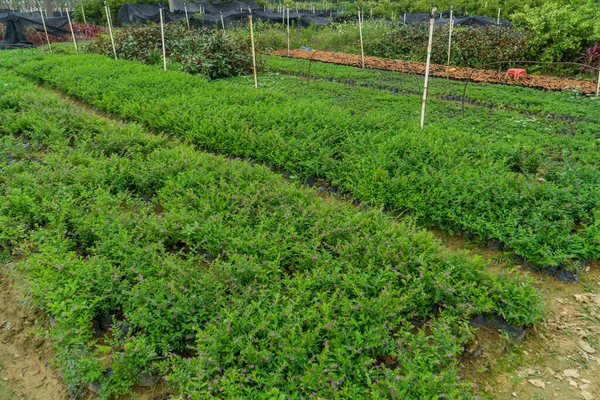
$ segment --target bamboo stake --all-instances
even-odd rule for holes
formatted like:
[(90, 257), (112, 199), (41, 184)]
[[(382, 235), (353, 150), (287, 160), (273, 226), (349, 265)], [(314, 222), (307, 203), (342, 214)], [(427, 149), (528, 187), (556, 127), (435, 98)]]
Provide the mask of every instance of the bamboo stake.
[(600, 69), (598, 72), (598, 76), (597, 87), (596, 96), (600, 96)]
[(258, 88), (257, 70), (256, 67), (255, 45), (254, 40), (253, 26), (252, 17), (252, 12), (250, 8), (249, 9), (249, 21), (251, 40), (252, 59), (253, 61), (253, 72), (254, 76), (255, 88)]
[(451, 6), (450, 8), (450, 12), (449, 33), (448, 51), (447, 64), (447, 79), (449, 79), (449, 70), (451, 54), (452, 33), (453, 31), (453, 6)]
[(48, 47), (50, 52), (52, 52), (52, 48), (50, 42), (45, 21), (44, 15), (42, 11), (41, 10), (41, 4), (40, 7), (40, 13), (42, 20), (43, 25), (47, 41)]
[(287, 7), (287, 54), (289, 58), (290, 52), (290, 23), (289, 8), (289, 4)]
[(117, 60), (117, 56), (113, 33), (112, 28), (112, 24), (110, 20), (110, 13), (109, 6), (104, 1), (105, 6), (105, 10), (107, 18), (108, 25), (110, 37), (114, 55), (115, 60)]
[(434, 6), (430, 14), (429, 38), (428, 43), (427, 55), (425, 77), (424, 86), (421, 115), (420, 126), (421, 130), (424, 129), (424, 122), (426, 106), (428, 85), (432, 46), (435, 18), (435, 12), (437, 11), (437, 7)]
[(168, 70), (167, 69), (166, 53), (165, 44), (164, 29), (163, 6), (159, 6), (160, 23), (161, 27), (161, 35), (162, 49), (163, 63), (164, 71)]
[(497, 19), (497, 25), (500, 25), (500, 17), (501, 9), (499, 6), (498, 10)]
[(359, 6), (358, 9), (358, 15), (359, 31), (360, 37), (361, 53), (362, 67), (364, 70), (365, 66), (364, 47), (363, 42), (362, 25), (361, 10)]
[(187, 8), (187, 3), (184, 3), (184, 12), (185, 12), (187, 27), (189, 31), (190, 28), (189, 16)]
[(84, 8), (83, 4), (81, 7), (83, 20), (84, 24), (87, 24), (86, 19)]
[(221, 11), (220, 13), (220, 17), (222, 25), (222, 30), (225, 31), (224, 21), (223, 16)]
[(67, 12), (67, 16), (72, 36), (75, 49), (77, 54), (78, 54), (78, 48), (76, 40), (72, 23), (70, 17), (69, 12)]

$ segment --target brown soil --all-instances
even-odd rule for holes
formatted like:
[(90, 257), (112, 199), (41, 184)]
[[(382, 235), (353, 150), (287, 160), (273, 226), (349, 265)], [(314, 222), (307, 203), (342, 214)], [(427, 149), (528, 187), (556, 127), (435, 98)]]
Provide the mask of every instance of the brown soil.
[(54, 369), (47, 365), (46, 361), (52, 359), (52, 353), (46, 341), (34, 332), (43, 325), (43, 318), (19, 301), (19, 297), (13, 285), (13, 280), (9, 277), (4, 269), (0, 267), (0, 400), (61, 400), (67, 398), (65, 387), (60, 383), (58, 374)]
[[(506, 78), (506, 72), (460, 67), (450, 67), (449, 78), (455, 80), (470, 80), (474, 82), (482, 82), (515, 85), (557, 91), (569, 89), (575, 89), (587, 94), (596, 93), (596, 84), (590, 80), (578, 80), (574, 79), (531, 75), (515, 80), (511, 77)], [(335, 52), (300, 50), (290, 50), (289, 57), (360, 67), (362, 65), (361, 56), (357, 55)], [(367, 68), (396, 71), (425, 75), (425, 63), (414, 62), (367, 56), (364, 63)], [(449, 76), (445, 65), (431, 64), (430, 69), (430, 75), (445, 78)], [(289, 56), (287, 50), (278, 50), (269, 54), (285, 57)]]

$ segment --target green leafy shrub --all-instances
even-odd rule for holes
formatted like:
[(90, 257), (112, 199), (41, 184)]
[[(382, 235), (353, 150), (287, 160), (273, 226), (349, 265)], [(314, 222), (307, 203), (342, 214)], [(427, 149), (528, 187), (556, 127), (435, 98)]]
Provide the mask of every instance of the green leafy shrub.
[(528, 43), (527, 54), (530, 59), (549, 62), (577, 62), (591, 41), (600, 40), (600, 9), (595, 1), (589, 1), (586, 5), (576, 4), (562, 4), (551, 0), (537, 7), (526, 6), (522, 12), (515, 13), (512, 18), (515, 22), (525, 27), (530, 33)]
[[(197, 29), (189, 30), (182, 24), (171, 23), (165, 25), (165, 44), (167, 60), (172, 67), (189, 73), (202, 75), (212, 79), (241, 75), (252, 72), (251, 51), (244, 41), (234, 39), (221, 31), (217, 31), (209, 29)], [(160, 25), (152, 24), (142, 27), (128, 28), (115, 31), (114, 35), (115, 45), (118, 57), (142, 62), (148, 64), (162, 64), (162, 49)], [(98, 38), (87, 47), (88, 51), (113, 56), (113, 51), (110, 36), (105, 35)]]

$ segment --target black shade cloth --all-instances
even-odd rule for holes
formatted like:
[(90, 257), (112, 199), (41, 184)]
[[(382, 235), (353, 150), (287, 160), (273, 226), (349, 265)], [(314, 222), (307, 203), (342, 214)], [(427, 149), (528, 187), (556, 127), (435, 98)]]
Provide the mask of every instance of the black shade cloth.
[[(180, 0), (176, 0), (172, 12), (164, 12), (165, 22), (178, 21), (185, 18), (184, 11), (184, 3), (186, 5), (191, 24), (195, 26), (221, 27), (221, 17), (226, 26), (235, 21), (246, 21), (251, 8), (254, 20), (266, 21), (276, 23), (285, 23), (284, 12), (265, 11), (254, 2), (235, 1), (214, 3), (210, 2), (201, 2), (185, 3)], [(147, 5), (124, 3), (117, 13), (120, 26), (143, 25), (149, 22), (159, 23), (159, 8), (155, 5)], [(294, 12), (290, 9), (290, 23), (300, 26), (319, 25), (325, 25), (335, 20), (357, 20), (356, 13), (345, 13), (338, 18), (336, 14), (331, 12), (322, 12), (314, 13), (309, 11), (301, 12)], [(481, 16), (466, 16), (454, 19), (455, 26), (476, 26), (497, 25), (496, 20)], [(429, 13), (406, 13), (406, 24), (425, 23), (429, 21)], [(441, 14), (447, 18), (436, 18), (435, 25), (444, 25), (449, 24), (449, 10)], [(400, 13), (398, 22), (386, 21), (389, 23), (397, 25), (404, 22), (404, 13)], [(508, 21), (501, 19), (500, 26), (510, 26)], [(197, 16), (200, 11), (204, 11), (202, 16)]]
[[(263, 9), (254, 2), (236, 1), (229, 1), (227, 2), (196, 2), (186, 3), (188, 13), (196, 13), (203, 11), (207, 14), (214, 14), (219, 15), (220, 12), (224, 13), (228, 11), (233, 11), (240, 12), (240, 10), (247, 12), (249, 8), (253, 11)], [(184, 1), (176, 0), (174, 2), (173, 12), (184, 12)]]
[[(40, 16), (36, 18), (32, 15), (28, 15), (24, 13), (14, 12), (0, 13), (0, 23), (6, 25), (6, 31), (4, 36), (0, 43), (0, 49), (31, 47), (35, 46), (26, 38), (25, 31), (27, 28), (34, 29), (40, 32), (44, 32), (44, 27)], [(48, 18), (45, 21), (48, 34), (63, 36), (67, 35), (69, 32), (63, 28), (62, 18)], [(64, 16), (64, 20), (68, 19)]]
[[(151, 22), (160, 23), (159, 7), (155, 5), (138, 4), (124, 3), (118, 11), (118, 21), (121, 26), (142, 25)], [(170, 22), (178, 21), (186, 17), (185, 16), (164, 10), (164, 14), (163, 15), (165, 23)]]

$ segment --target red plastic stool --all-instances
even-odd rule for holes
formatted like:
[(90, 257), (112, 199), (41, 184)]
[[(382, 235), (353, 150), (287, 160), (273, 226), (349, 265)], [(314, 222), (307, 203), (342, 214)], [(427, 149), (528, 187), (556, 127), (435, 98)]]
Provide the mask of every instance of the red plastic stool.
[(506, 74), (506, 78), (508, 78), (508, 75), (512, 75), (515, 80), (518, 80), (520, 76), (526, 77), (527, 75), (527, 73), (525, 69), (516, 68), (512, 68), (508, 70)]

